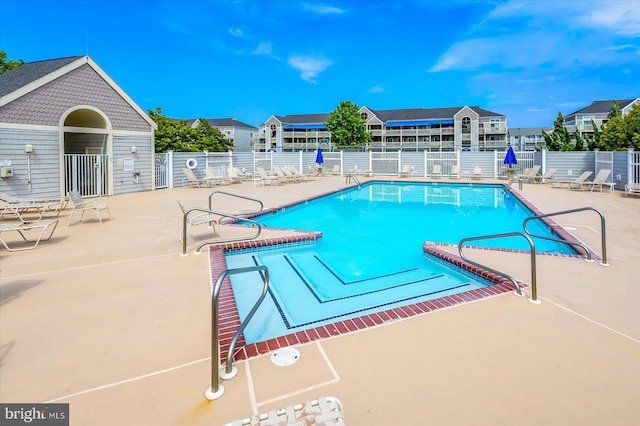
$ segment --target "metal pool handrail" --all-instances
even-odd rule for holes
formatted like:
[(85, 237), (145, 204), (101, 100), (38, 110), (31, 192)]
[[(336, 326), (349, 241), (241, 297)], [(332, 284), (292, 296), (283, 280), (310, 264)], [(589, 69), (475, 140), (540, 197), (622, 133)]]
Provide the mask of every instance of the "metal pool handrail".
[(219, 190), (210, 193), (208, 199), (208, 205), (210, 210), (212, 210), (212, 199), (215, 194), (222, 194), (251, 201), (258, 203), (260, 207), (257, 211), (248, 213), (246, 214), (252, 214), (259, 213), (263, 211), (264, 206), (262, 201), (254, 198), (249, 197), (228, 192)]
[(532, 234), (527, 228), (527, 223), (531, 220), (547, 217), (584, 211), (591, 210), (596, 212), (600, 216), (601, 222), (601, 233), (602, 255), (602, 261), (599, 265), (606, 266), (611, 266), (607, 264), (606, 243), (606, 236), (605, 217), (600, 211), (592, 207), (583, 207), (574, 209), (538, 215), (526, 218), (523, 222), (524, 231), (529, 235), (534, 237), (572, 245), (577, 245), (583, 248), (587, 254), (587, 258), (586, 261), (592, 262), (591, 251), (586, 245), (580, 242), (572, 242), (554, 238)]
[(212, 312), (211, 320), (212, 326), (211, 349), (211, 386), (205, 391), (205, 397), (209, 400), (215, 400), (222, 396), (224, 392), (224, 387), (219, 383), (218, 368), (220, 362), (218, 318), (219, 308), (219, 295), (223, 280), (228, 276), (237, 274), (260, 271), (264, 271), (264, 275), (261, 274), (264, 283), (262, 293), (245, 319), (241, 324), (231, 341), (227, 355), (227, 359), (225, 369), (220, 375), (223, 379), (229, 379), (233, 377), (237, 374), (237, 368), (233, 366), (233, 355), (236, 342), (248, 323), (250, 321), (264, 299), (267, 293), (269, 286), (269, 272), (267, 267), (263, 265), (254, 266), (224, 270), (219, 276), (214, 286), (211, 300)]
[(360, 188), (361, 184), (359, 180), (356, 175), (352, 173), (348, 173), (347, 175), (346, 173), (346, 180), (345, 184), (347, 184), (351, 183), (351, 180), (355, 180), (355, 181)]
[(531, 279), (532, 295), (529, 301), (536, 304), (540, 303), (537, 299), (536, 263), (536, 254), (535, 245), (530, 237), (523, 233), (519, 232), (512, 232), (508, 233), (495, 234), (465, 238), (461, 239), (458, 244), (458, 251), (461, 258), (469, 263), (487, 270), (504, 277), (513, 282), (516, 287), (516, 295), (524, 296), (517, 281), (509, 275), (505, 273), (471, 260), (464, 256), (462, 248), (465, 242), (479, 240), (483, 240), (501, 238), (507, 237), (520, 236), (526, 239), (530, 246), (531, 262)]
[(205, 245), (232, 242), (243, 241), (255, 239), (261, 234), (262, 229), (262, 225), (258, 222), (244, 217), (222, 212), (196, 207), (186, 210), (183, 216), (182, 239), (182, 256), (187, 256), (187, 229), (188, 215), (194, 211), (199, 211), (205, 213), (214, 214), (223, 217), (231, 218), (238, 221), (245, 221), (257, 226), (257, 232), (253, 236), (228, 239), (224, 239), (211, 241), (206, 241), (200, 244), (196, 249), (195, 254), (199, 254), (201, 250)]

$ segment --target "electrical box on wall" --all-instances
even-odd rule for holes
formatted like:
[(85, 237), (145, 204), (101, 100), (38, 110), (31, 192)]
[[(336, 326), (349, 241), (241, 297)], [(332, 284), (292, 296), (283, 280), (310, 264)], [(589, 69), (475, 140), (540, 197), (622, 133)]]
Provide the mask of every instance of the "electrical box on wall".
[(3, 178), (9, 177), (13, 177), (14, 175), (13, 167), (0, 167), (0, 177)]

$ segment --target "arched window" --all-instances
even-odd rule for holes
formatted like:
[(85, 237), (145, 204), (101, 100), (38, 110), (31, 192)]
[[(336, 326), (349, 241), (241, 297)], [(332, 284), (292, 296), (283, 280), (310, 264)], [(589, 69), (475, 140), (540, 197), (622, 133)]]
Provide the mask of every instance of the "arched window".
[(270, 128), (271, 132), (271, 137), (276, 137), (276, 126), (275, 124), (271, 124)]
[(471, 131), (471, 121), (469, 117), (463, 117), (462, 120), (462, 133), (470, 133)]

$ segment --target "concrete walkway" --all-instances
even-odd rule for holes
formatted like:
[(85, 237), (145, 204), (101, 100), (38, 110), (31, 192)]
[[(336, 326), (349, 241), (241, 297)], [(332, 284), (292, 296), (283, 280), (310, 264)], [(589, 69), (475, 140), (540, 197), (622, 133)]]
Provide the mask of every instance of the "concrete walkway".
[[(583, 192), (526, 184), (521, 193), (545, 213), (592, 205), (606, 215), (608, 267), (575, 259), (542, 255), (537, 257), (539, 306), (508, 294), (298, 346), (300, 361), (289, 367), (275, 367), (265, 355), (238, 362), (239, 376), (224, 383), (226, 393), (214, 403), (203, 398), (210, 378), (210, 304), (211, 276), (208, 256), (191, 254), (196, 242), (206, 238), (207, 227), (194, 227), (189, 256), (180, 256), (181, 215), (176, 200), (182, 200), (187, 207), (204, 206), (211, 189), (176, 188), (107, 198), (113, 218), (101, 225), (92, 218), (67, 228), (69, 208), (63, 212), (53, 238), (26, 252), (0, 251), (0, 402), (69, 402), (71, 425), (221, 425), (243, 417), (331, 394), (343, 401), (346, 425), (640, 425), (640, 199), (616, 194)], [(260, 198), (269, 208), (344, 187), (344, 177), (326, 177), (294, 185), (255, 187), (249, 182), (219, 189)], [(529, 258), (526, 254), (469, 250), (470, 256), (530, 283)], [(600, 254), (599, 218), (592, 211), (559, 217), (555, 220)], [(225, 211), (241, 211), (248, 206), (231, 200), (224, 205)], [(270, 230), (265, 237), (279, 234)]]

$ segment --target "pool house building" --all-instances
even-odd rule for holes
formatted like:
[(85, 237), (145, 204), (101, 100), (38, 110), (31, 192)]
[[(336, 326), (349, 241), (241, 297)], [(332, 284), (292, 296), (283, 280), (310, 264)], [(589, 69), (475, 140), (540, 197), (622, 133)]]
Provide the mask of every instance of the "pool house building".
[[(438, 152), (455, 151), (490, 151), (506, 149), (508, 129), (506, 116), (475, 106), (376, 110), (363, 106), (359, 111), (372, 135), (372, 140), (365, 148), (372, 151), (434, 151)], [(267, 151), (271, 150), (288, 152), (303, 151), (311, 151), (321, 148), (325, 150), (340, 149), (331, 142), (331, 135), (324, 125), (331, 113), (317, 113), (315, 114), (296, 114), (283, 116), (273, 115), (260, 127), (255, 146), (255, 151)]]

